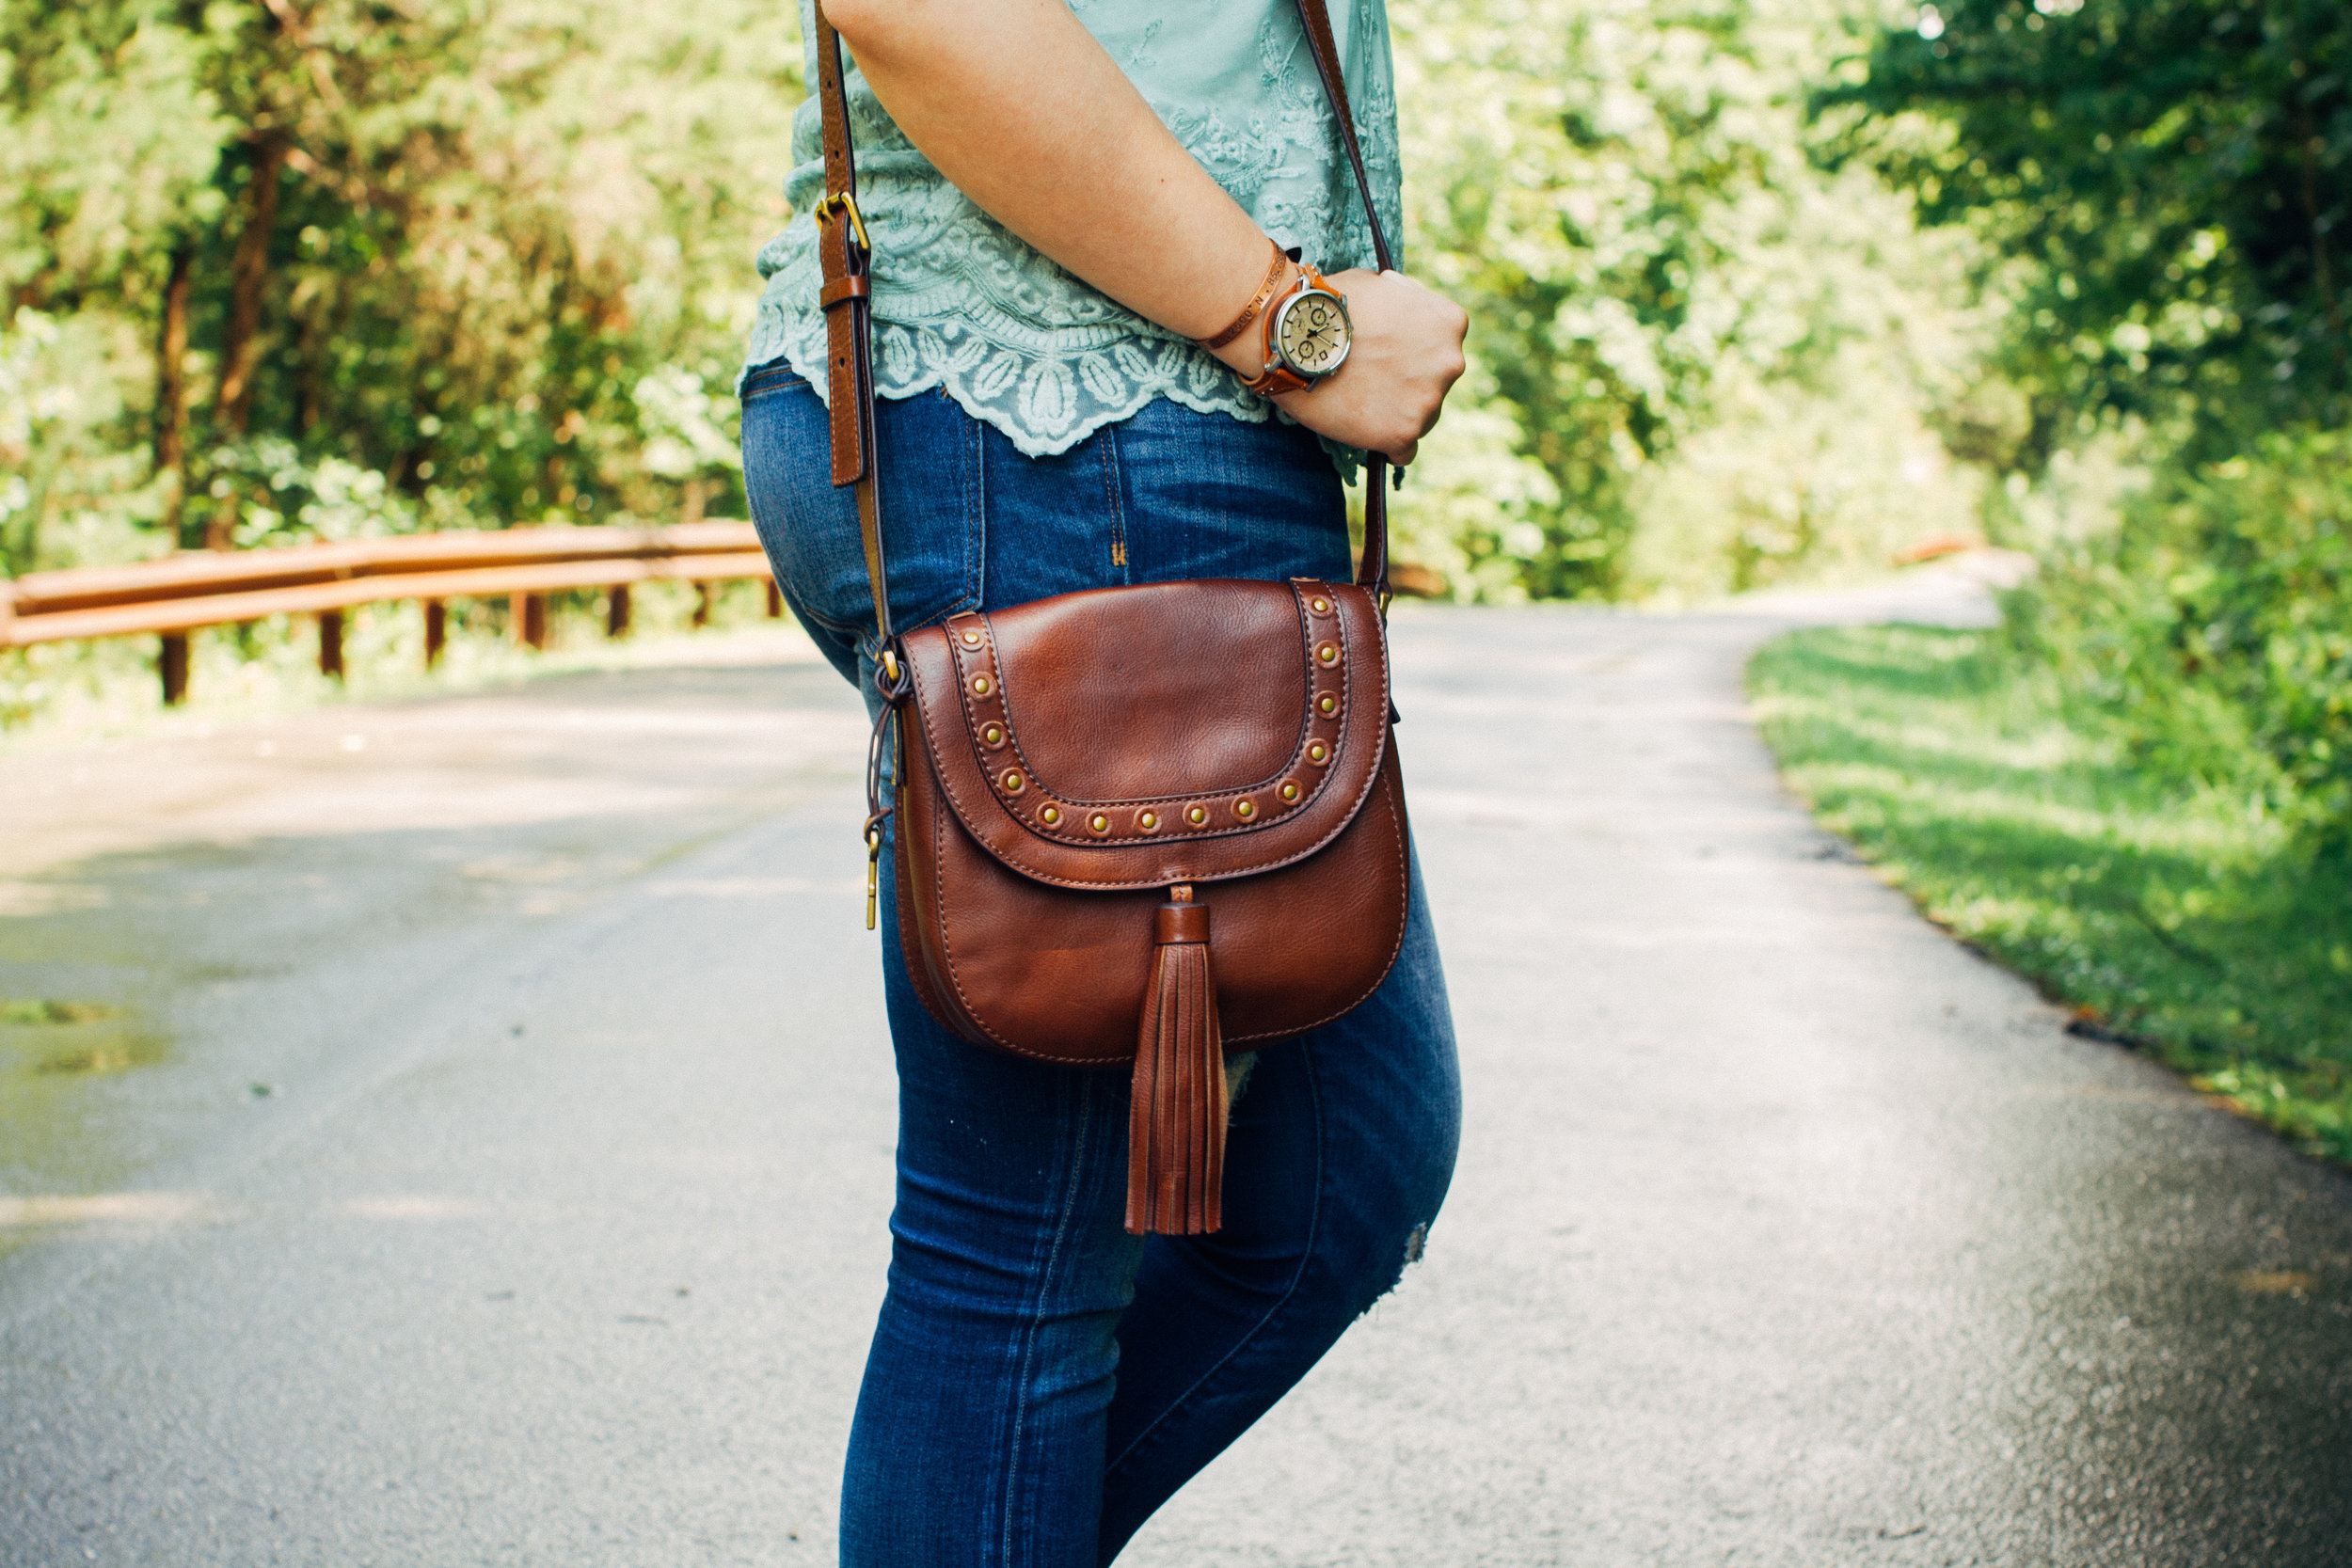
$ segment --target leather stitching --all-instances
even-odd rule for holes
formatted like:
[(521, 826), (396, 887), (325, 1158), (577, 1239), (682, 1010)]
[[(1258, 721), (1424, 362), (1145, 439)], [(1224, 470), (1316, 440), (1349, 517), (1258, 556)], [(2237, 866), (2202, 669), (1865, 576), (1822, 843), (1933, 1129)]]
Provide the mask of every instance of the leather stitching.
[[(1005, 1037), (980, 1018), (956, 967), (952, 939), (945, 907), (945, 879), (934, 877), (933, 903), (935, 911), (934, 927), (937, 931), (946, 976), (969, 1028), (955, 1031), (970, 1038), (974, 1030), (985, 1037), (986, 1040), (1018, 1056), (1064, 1067), (1073, 1064), (1049, 1054), (1027, 1049)], [(952, 813), (935, 809), (933, 866), (944, 864), (946, 836)], [(1108, 1066), (1132, 1066), (1131, 1062), (1103, 1064)], [(935, 769), (932, 780), (939, 782)]]
[[(1305, 590), (1292, 585), (1299, 603), (1309, 702), (1298, 742), (1283, 766), (1268, 778), (1245, 785), (1184, 795), (1113, 800), (1077, 800), (1045, 785), (1021, 749), (1018, 729), (1010, 715), (1010, 695), (994, 652), (993, 629), (982, 615), (977, 626), (985, 641), (967, 654), (958, 636), (948, 640), (958, 669), (960, 695), (975, 755), (999, 804), (1038, 835), (1073, 847), (1130, 846), (1176, 837), (1190, 841), (1263, 832), (1297, 816), (1320, 799), (1345, 754), (1345, 737), (1352, 708), (1349, 699), (1350, 667), (1344, 624), (1337, 615), (1339, 701), (1331, 757), (1316, 769), (1320, 779), (1279, 815), (1264, 821), (1215, 829), (1168, 828), (1168, 833), (1116, 831), (1104, 836), (1049, 828), (1029, 822), (1015, 811), (997, 782), (995, 768), (977, 736), (986, 721), (975, 708), (970, 678), (980, 673), (991, 678), (993, 699), (1003, 706), (1007, 743), (1041, 799), (1070, 810), (1109, 806), (1124, 812), (1151, 807), (1223, 802), (1268, 791), (1301, 772), (1307, 748), (1314, 738), (1314, 634), (1312, 618), (1305, 607)], [(1314, 584), (1329, 594), (1328, 584)]]
[[(971, 826), (966, 805), (945, 772), (932, 764), (932, 774), (954, 813), (986, 853), (1030, 879), (1051, 885), (1088, 891), (1116, 891), (1163, 886), (1167, 879), (1158, 876), (1112, 879), (1084, 879), (1054, 874), (999, 850)], [(1228, 880), (1281, 868), (1312, 856), (1332, 842), (1350, 825), (1380, 781), (1384, 744), (1375, 747), (1362, 787), (1328, 832), (1291, 854), (1247, 865), (1192, 874), (1189, 879), (1200, 881)], [(922, 719), (926, 744), (934, 758), (945, 753), (936, 729), (935, 703), (925, 702), (920, 660), (914, 661), (914, 705)], [(1377, 647), (1375, 653), (1377, 713), (1383, 721), (1375, 733), (1385, 743), (1390, 685), (1385, 647)], [(1071, 846), (1067, 847), (1133, 850), (1151, 847), (1157, 839), (1135, 843)], [(1270, 826), (1285, 826), (1298, 819), (1295, 811)], [(1210, 835), (1202, 834), (1188, 842), (1205, 841)], [(1217, 836), (1234, 836), (1230, 831)]]
[(1109, 516), (1113, 544), (1113, 564), (1119, 568), (1121, 585), (1133, 583), (1132, 560), (1125, 535), (1123, 510), (1120, 496), (1120, 480), (1117, 427), (1105, 432), (1102, 446), (1106, 511)]

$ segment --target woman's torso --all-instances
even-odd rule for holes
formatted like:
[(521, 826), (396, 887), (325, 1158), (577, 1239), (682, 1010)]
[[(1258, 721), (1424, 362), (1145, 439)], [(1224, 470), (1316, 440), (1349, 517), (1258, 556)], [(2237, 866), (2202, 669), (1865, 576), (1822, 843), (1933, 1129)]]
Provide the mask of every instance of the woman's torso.
[[(1056, 454), (1156, 397), (1256, 422), (1270, 411), (1212, 356), (1083, 284), (978, 210), (902, 136), (852, 67), (847, 80), (862, 214), (874, 245), (873, 347), (878, 393), (899, 399), (936, 386), (1029, 455)], [(1246, 0), (1184, 8), (1141, 0), (1073, 0), (1073, 9), (1185, 147), (1271, 236), (1329, 271), (1374, 264), (1370, 231), (1292, 0)], [(823, 186), (818, 104), (812, 98), (795, 118), (794, 169), (786, 185), (796, 217), (758, 256), (767, 285), (748, 348), (747, 370), (783, 357), (821, 388), (824, 336), (810, 206)], [(1384, 0), (1328, 0), (1366, 165), (1387, 232), (1399, 232), (1399, 164)], [(802, 0), (804, 37), (815, 37), (812, 0)]]

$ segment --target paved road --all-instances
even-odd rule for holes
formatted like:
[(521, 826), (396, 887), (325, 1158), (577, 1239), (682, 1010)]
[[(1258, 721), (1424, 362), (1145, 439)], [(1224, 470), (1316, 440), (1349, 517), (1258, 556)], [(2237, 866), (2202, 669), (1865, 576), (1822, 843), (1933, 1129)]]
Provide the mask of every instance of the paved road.
[[(854, 703), (820, 665), (768, 659), (614, 674), (0, 763), (0, 995), (115, 1003), (120, 1017), (0, 1029), (0, 1563), (628, 1565), (831, 1562), (835, 1469), (885, 1259), (892, 1094), (859, 887)], [(2287, 1568), (2352, 1562), (2352, 1189), (2114, 1048), (2066, 1037), (2052, 1008), (1930, 928), (1783, 798), (1740, 705), (1744, 654), (1784, 620), (1873, 609), (1836, 596), (1719, 617), (1400, 613), (1404, 752), (1466, 1053), (1467, 1155), (1426, 1259), (1302, 1388), (1148, 1528), (1126, 1560), (1138, 1565), (2242, 1564)]]

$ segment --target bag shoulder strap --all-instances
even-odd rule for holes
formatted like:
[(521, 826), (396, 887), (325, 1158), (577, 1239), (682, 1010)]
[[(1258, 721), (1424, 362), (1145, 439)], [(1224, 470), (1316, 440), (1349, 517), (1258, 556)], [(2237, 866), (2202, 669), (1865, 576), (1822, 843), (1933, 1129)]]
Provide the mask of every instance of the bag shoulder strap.
[(1296, 0), (1310, 50), (1335, 119), (1341, 142), (1355, 178), (1365, 213), (1378, 270), (1394, 271), (1392, 259), (1366, 170), (1326, 0)]
[[(877, 480), (876, 425), (870, 348), (871, 248), (855, 198), (856, 180), (840, 39), (814, 0), (825, 190), (814, 208), (822, 280), (819, 302), (827, 321), (829, 430), (833, 483), (855, 487), (863, 544), (883, 655), (879, 679), (887, 697), (902, 695), (906, 677), (898, 664), (889, 608)], [(1326, 0), (1295, 0), (1304, 33), (1361, 198), (1379, 269), (1394, 269), (1363, 159)], [(1379, 453), (1367, 453), (1365, 541), (1356, 581), (1387, 602), (1387, 459)]]

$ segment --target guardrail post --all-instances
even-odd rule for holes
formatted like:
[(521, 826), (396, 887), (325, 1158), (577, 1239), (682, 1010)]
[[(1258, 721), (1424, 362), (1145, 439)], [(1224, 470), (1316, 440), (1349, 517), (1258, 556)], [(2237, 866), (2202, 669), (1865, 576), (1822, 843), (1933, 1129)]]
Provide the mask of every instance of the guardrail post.
[(427, 671), (434, 669), (445, 648), (447, 637), (447, 608), (441, 600), (426, 600), (423, 605), (424, 622), (424, 658)]
[(164, 705), (178, 706), (185, 701), (189, 679), (189, 642), (187, 633), (164, 633), (160, 639), (158, 664)]
[(765, 585), (765, 592), (768, 619), (780, 619), (784, 612), (784, 601), (780, 587), (771, 578)]
[(627, 636), (630, 628), (632, 607), (630, 587), (626, 584), (618, 584), (610, 588), (608, 595), (607, 634), (611, 639)]
[(535, 650), (544, 650), (548, 640), (547, 606), (546, 595), (539, 594), (517, 594), (510, 596), (510, 614), (516, 640)]
[(343, 639), (344, 620), (342, 610), (326, 610), (317, 615), (319, 669), (322, 675), (340, 680), (344, 678)]
[(712, 612), (714, 594), (712, 584), (707, 581), (696, 581), (693, 585), (696, 596), (695, 606), (691, 619), (691, 626), (695, 629), (703, 629), (708, 626)]

